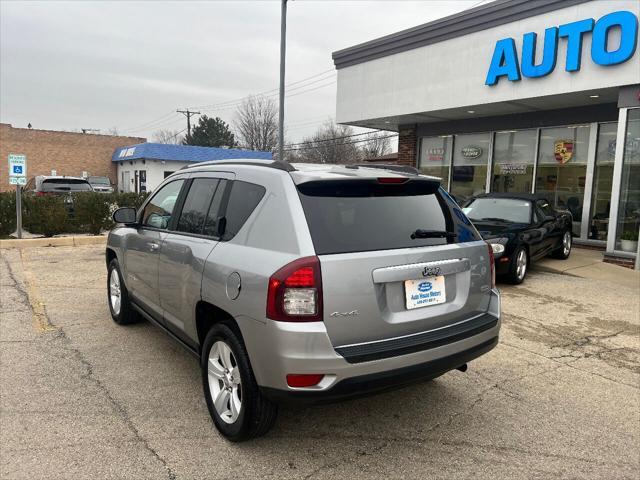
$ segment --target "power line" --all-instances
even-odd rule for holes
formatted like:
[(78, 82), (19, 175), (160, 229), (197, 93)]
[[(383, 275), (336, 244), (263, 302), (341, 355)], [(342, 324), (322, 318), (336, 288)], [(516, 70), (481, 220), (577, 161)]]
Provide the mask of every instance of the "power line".
[[(312, 146), (293, 148), (285, 148), (284, 151), (302, 151), (307, 150), (314, 149), (318, 147), (318, 145), (310, 145)], [(369, 141), (369, 139), (361, 139), (363, 140), (358, 140), (350, 142), (343, 142), (338, 145), (352, 145)], [(389, 138), (397, 137), (399, 134), (392, 134), (392, 135), (377, 137), (378, 140)], [(328, 139), (324, 141), (332, 141), (337, 139)], [(323, 144), (319, 146), (324, 146)], [(317, 142), (312, 142), (315, 143)]]
[(361, 132), (363, 133), (352, 134), (339, 137), (334, 137), (330, 138), (311, 141), (300, 142), (298, 143), (289, 144), (286, 146), (295, 146), (309, 144), (315, 144), (321, 142), (329, 142), (343, 139), (356, 137), (366, 135), (370, 135), (376, 132)]
[[(288, 91), (293, 91), (300, 90), (320, 82), (328, 80), (334, 77), (337, 72), (333, 68), (287, 84)], [(171, 111), (161, 116), (156, 118), (129, 128), (120, 129), (124, 133), (132, 133), (153, 128), (156, 129), (162, 126), (169, 125), (175, 121), (169, 117), (176, 114), (176, 111)], [(247, 96), (245, 96), (214, 104), (204, 105), (193, 107), (189, 107), (189, 109), (220, 110), (227, 110), (239, 106)], [(269, 97), (273, 97), (277, 96), (278, 88), (255, 94)], [(312, 91), (316, 89), (331, 85), (333, 83), (329, 83), (307, 91)], [(307, 93), (300, 91), (295, 94)], [(294, 95), (286, 95), (288, 97)]]
[[(236, 108), (241, 105), (246, 97), (245, 96), (242, 100), (231, 104), (219, 107), (213, 108), (204, 108), (201, 110), (208, 111), (222, 111)], [(329, 83), (305, 90), (300, 91), (292, 94), (285, 95), (286, 98), (292, 97), (322, 88), (333, 85), (337, 82), (334, 81)], [(263, 95), (264, 98), (270, 98), (277, 97), (278, 93), (267, 95)], [(303, 85), (306, 87), (310, 85)], [(301, 86), (296, 88), (302, 88)], [(294, 88), (289, 90), (295, 90)]]
[[(301, 84), (306, 82), (317, 77), (326, 76), (327, 73), (335, 74), (336, 73), (335, 69), (330, 69), (325, 71), (297, 81), (286, 84), (287, 88), (292, 86)], [(189, 108), (210, 109), (222, 106), (231, 103), (235, 103), (243, 100), (246, 96), (239, 98), (217, 103), (213, 104), (203, 105), (191, 107)], [(267, 95), (275, 92), (276, 96), (278, 92), (278, 87), (273, 89), (267, 90), (254, 95)], [(317, 79), (307, 84), (310, 85), (319, 81), (325, 80), (329, 78)], [(303, 86), (293, 88), (295, 89), (303, 87)]]
[(133, 132), (145, 129), (150, 128), (152, 124), (158, 123), (162, 123), (167, 120), (171, 116), (176, 114), (172, 111), (162, 116), (139, 125), (134, 127), (128, 128), (123, 129), (124, 132)]

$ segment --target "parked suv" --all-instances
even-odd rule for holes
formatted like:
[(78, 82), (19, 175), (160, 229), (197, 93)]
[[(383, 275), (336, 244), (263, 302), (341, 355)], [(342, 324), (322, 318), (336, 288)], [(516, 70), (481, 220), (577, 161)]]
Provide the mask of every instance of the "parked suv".
[(37, 196), (60, 196), (64, 197), (64, 203), (69, 217), (73, 217), (75, 213), (74, 199), (73, 194), (77, 192), (94, 191), (91, 185), (85, 178), (66, 176), (48, 176), (41, 175), (33, 177), (25, 186), (23, 191), (27, 194), (33, 194)]
[(103, 176), (90, 176), (86, 179), (91, 185), (94, 191), (101, 193), (113, 193), (114, 191), (113, 185), (109, 177)]
[(113, 213), (118, 226), (111, 231), (106, 249), (108, 302), (114, 322), (128, 324), (140, 316), (161, 327), (200, 359), (205, 400), (216, 427), (227, 438), (236, 442), (266, 433), (275, 420), (278, 403), (288, 401), (326, 401), (352, 397), (434, 377), (456, 368), (466, 370), (466, 364), (497, 345), (500, 325), (500, 297), (495, 287), (492, 251), (449, 195), (440, 187), (439, 180), (414, 173), (353, 166), (290, 164), (274, 161), (249, 160), (200, 163), (169, 176), (137, 211), (125, 207)]

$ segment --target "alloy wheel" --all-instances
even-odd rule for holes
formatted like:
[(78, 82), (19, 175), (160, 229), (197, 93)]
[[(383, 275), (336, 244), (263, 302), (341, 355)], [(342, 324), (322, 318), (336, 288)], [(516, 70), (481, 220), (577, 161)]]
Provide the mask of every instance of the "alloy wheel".
[(563, 240), (563, 252), (564, 256), (568, 256), (570, 254), (572, 241), (571, 233), (568, 231), (564, 233)]
[(239, 368), (234, 355), (229, 346), (223, 341), (217, 341), (213, 345), (209, 353), (208, 360), (208, 376), (210, 392), (214, 407), (220, 418), (225, 422), (231, 424), (237, 420), (241, 410), (242, 404), (242, 386)]
[(516, 259), (516, 273), (518, 280), (522, 280), (526, 274), (527, 266), (527, 256), (525, 250), (520, 250)]
[(115, 268), (110, 271), (109, 286), (109, 300), (113, 311), (116, 316), (120, 314), (121, 304), (121, 291), (119, 274)]

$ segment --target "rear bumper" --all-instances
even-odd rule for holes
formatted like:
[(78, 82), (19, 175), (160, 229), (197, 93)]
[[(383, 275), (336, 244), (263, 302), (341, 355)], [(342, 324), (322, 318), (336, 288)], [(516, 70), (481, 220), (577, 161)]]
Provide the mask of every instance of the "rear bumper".
[[(492, 290), (487, 311), (469, 319), (467, 323), (473, 327), (462, 332), (457, 328), (443, 328), (434, 338), (435, 330), (414, 335), (411, 339), (400, 338), (382, 342), (384, 348), (364, 351), (359, 350), (370, 345), (357, 345), (357, 351), (340, 353), (341, 347), (334, 347), (323, 322), (296, 323), (266, 320), (260, 321), (246, 317), (235, 317), (241, 330), (256, 380), (261, 389), (270, 397), (294, 400), (343, 398), (372, 392), (394, 386), (434, 377), (474, 359), (493, 348), (497, 342), (500, 328), (500, 297), (497, 290)], [(286, 374), (323, 374), (324, 378), (317, 386), (305, 388), (294, 388), (287, 386)]]
[(364, 396), (403, 386), (428, 380), (454, 369), (488, 352), (498, 344), (497, 336), (467, 350), (427, 362), (402, 368), (348, 378), (340, 381), (328, 390), (318, 391), (297, 391), (276, 389), (267, 387), (261, 387), (262, 393), (273, 401), (280, 403), (325, 403)]

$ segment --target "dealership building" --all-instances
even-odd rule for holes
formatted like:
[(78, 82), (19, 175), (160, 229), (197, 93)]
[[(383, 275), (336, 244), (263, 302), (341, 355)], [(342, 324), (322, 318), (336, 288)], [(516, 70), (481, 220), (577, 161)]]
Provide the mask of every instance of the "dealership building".
[(636, 0), (498, 0), (454, 15), (335, 52), (333, 58), (338, 72), (337, 123), (399, 132), (399, 163), (420, 167), (424, 173), (442, 178), (442, 182), (460, 202), (474, 195), (486, 192), (537, 192), (546, 194), (556, 207), (572, 211), (575, 242), (606, 248), (606, 256), (623, 261), (635, 257), (640, 219), (640, 53), (638, 47), (638, 22), (640, 3)]

